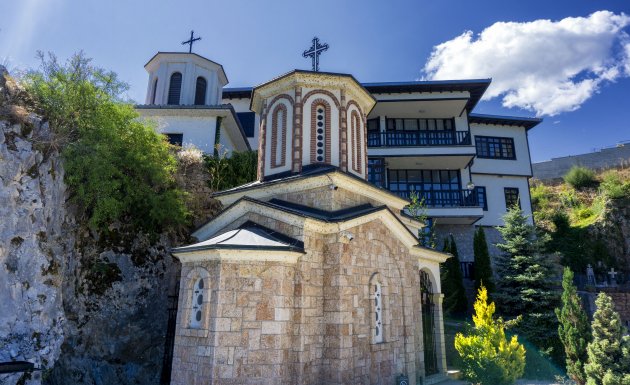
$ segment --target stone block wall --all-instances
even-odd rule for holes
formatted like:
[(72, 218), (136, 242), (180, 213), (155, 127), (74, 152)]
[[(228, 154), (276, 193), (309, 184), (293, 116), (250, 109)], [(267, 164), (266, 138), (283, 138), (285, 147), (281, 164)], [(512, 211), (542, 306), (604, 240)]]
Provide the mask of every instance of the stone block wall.
[(533, 176), (538, 179), (544, 180), (561, 178), (575, 165), (583, 166), (589, 168), (598, 170), (621, 167), (630, 167), (630, 143), (626, 143), (616, 147), (603, 149), (599, 151), (585, 154), (556, 158), (546, 161), (532, 164)]
[[(474, 262), (474, 234), (477, 227), (473, 225), (444, 225), (436, 224), (435, 229), (438, 250), (441, 250), (445, 238), (452, 234), (455, 240), (459, 255), (460, 262)], [(484, 230), (489, 251), (491, 257), (501, 254), (495, 245), (503, 241), (501, 235), (495, 227), (484, 226)]]

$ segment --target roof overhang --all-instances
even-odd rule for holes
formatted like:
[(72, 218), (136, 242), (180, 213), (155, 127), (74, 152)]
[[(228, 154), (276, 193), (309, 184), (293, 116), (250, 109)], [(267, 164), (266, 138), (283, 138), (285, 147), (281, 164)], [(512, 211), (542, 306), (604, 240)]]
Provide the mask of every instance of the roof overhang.
[(180, 117), (222, 117), (222, 127), (226, 130), (236, 147), (235, 151), (244, 151), (251, 150), (249, 142), (233, 107), (229, 104), (211, 106), (203, 105), (199, 106), (195, 105), (135, 105), (136, 110), (143, 118)]
[(404, 147), (405, 156), (397, 155), (404, 149), (400, 147), (385, 148), (368, 148), (368, 155), (371, 157), (380, 157), (384, 158), (388, 168), (395, 169), (430, 169), (453, 170), (459, 170), (465, 168), (475, 156), (474, 147), (466, 146), (456, 146), (444, 148), (440, 147)]
[(399, 118), (450, 118), (460, 116), (464, 111), (469, 100), (469, 96), (460, 96), (433, 98), (429, 95), (418, 94), (417, 97), (411, 98), (396, 99), (392, 98), (388, 99), (379, 99), (369, 115), (369, 118), (380, 116), (385, 116)]
[(477, 114), (469, 114), (469, 123), (476, 124), (489, 124), (496, 125), (513, 126), (517, 126), (524, 127), (527, 131), (533, 128), (543, 121), (543, 119), (539, 118), (520, 117), (508, 116), (493, 115)]

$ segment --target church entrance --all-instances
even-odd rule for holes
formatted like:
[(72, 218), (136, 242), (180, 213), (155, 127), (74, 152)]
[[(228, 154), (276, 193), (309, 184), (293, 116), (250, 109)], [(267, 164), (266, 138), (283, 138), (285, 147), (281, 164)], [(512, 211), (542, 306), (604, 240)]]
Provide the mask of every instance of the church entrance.
[(425, 375), (426, 376), (438, 373), (436, 347), (434, 316), (435, 307), (433, 301), (432, 283), (428, 273), (424, 271), (420, 271), (420, 286), (422, 309), (423, 339), (424, 353)]

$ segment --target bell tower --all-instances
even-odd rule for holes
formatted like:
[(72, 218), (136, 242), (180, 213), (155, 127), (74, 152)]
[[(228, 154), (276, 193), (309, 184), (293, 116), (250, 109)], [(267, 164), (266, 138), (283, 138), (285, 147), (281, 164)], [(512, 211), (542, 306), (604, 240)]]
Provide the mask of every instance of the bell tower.
[(367, 131), (366, 117), (375, 104), (374, 98), (350, 75), (296, 70), (254, 88), (252, 95), (251, 110), (261, 115), (259, 143), (258, 179), (262, 181), (279, 174), (297, 174), (308, 168), (323, 165), (334, 166), (365, 179), (367, 178)]

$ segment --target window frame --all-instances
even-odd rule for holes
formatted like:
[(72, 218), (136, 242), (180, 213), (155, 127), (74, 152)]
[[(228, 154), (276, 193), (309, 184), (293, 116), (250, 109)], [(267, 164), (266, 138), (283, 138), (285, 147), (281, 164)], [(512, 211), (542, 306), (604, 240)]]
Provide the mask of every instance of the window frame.
[[(514, 141), (514, 137), (501, 137), (493, 136), (475, 135), (475, 146), (477, 158), (486, 159), (517, 160)], [(490, 149), (493, 148), (494, 152)], [(494, 155), (491, 155), (492, 151)], [(510, 151), (512, 155), (509, 155)]]
[[(505, 201), (506, 211), (511, 209), (514, 206), (518, 205), (518, 208), (521, 209), (520, 196), (520, 189), (517, 187), (504, 187), (504, 197)], [(516, 201), (512, 202), (513, 198), (514, 199), (513, 195), (517, 196), (516, 197)], [(508, 199), (513, 203), (509, 205)]]

